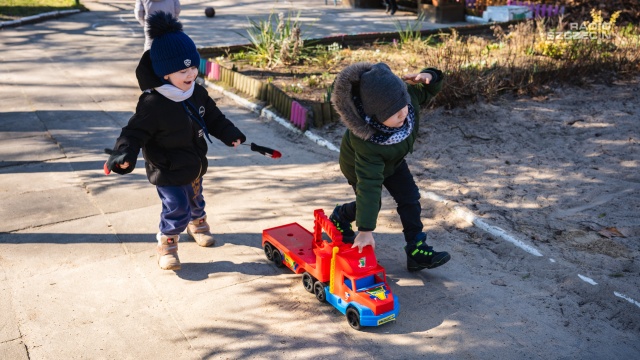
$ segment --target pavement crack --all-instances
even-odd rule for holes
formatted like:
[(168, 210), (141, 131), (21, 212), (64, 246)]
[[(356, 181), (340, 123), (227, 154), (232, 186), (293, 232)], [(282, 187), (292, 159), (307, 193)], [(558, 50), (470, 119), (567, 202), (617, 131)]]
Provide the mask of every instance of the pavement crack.
[(8, 234), (17, 233), (22, 231), (36, 229), (49, 226), (58, 224), (62, 224), (78, 220), (91, 218), (96, 216), (99, 214), (93, 214), (91, 215), (83, 216), (70, 219), (67, 219), (59, 221), (50, 222), (45, 224), (29, 226), (4, 232), (0, 232), (0, 234)]
[(22, 339), (21, 335), (20, 337), (13, 338), (1, 341), (0, 340), (0, 344), (10, 343), (10, 342), (18, 340), (22, 340)]

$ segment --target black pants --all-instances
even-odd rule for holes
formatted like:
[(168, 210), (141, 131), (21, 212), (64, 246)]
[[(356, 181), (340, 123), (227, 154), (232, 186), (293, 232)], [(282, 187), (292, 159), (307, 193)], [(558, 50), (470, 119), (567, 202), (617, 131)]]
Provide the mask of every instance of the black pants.
[[(415, 238), (417, 234), (423, 231), (423, 225), (421, 221), (421, 205), (419, 201), (420, 197), (419, 190), (404, 159), (393, 174), (384, 180), (383, 184), (394, 199), (397, 205), (397, 211), (401, 221), (403, 228), (404, 237), (407, 242), (412, 242)], [(356, 220), (356, 201), (343, 204), (338, 215), (345, 221), (352, 222)], [(355, 192), (356, 188), (355, 184), (351, 184)]]

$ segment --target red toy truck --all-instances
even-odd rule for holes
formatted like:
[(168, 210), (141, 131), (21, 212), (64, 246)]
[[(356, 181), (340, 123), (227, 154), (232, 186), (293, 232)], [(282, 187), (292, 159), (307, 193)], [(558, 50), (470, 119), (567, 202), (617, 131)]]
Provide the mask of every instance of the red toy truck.
[[(321, 209), (314, 211), (314, 233), (310, 232), (297, 223), (289, 224), (263, 230), (262, 244), (266, 257), (280, 267), (285, 265), (297, 274), (303, 273), (302, 282), (306, 291), (313, 293), (320, 302), (328, 302), (345, 315), (350, 326), (358, 331), (364, 326), (376, 326), (396, 320), (399, 310), (398, 298), (392, 293), (387, 282), (384, 268), (379, 265), (371, 245), (364, 248), (361, 254), (357, 248), (351, 248), (352, 244), (345, 244), (342, 240), (342, 235)], [(330, 240), (323, 239), (322, 234), (323, 230), (329, 236)]]

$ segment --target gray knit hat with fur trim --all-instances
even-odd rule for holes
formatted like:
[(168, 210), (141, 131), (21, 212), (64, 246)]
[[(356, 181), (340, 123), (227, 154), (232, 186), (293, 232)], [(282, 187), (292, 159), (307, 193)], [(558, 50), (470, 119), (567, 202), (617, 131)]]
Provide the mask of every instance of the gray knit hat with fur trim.
[(411, 100), (407, 90), (406, 84), (397, 76), (392, 72), (388, 65), (384, 63), (377, 63), (361, 75), (360, 82), (360, 95), (364, 111), (366, 115), (370, 116), (381, 123), (385, 121), (404, 107), (409, 104)]

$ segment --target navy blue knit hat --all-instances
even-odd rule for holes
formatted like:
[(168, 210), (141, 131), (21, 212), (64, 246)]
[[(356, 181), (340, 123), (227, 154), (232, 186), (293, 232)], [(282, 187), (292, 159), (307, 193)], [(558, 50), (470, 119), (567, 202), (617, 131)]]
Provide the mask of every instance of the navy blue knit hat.
[(158, 12), (151, 15), (147, 20), (148, 35), (153, 40), (150, 49), (150, 56), (154, 72), (158, 77), (162, 78), (166, 75), (194, 66), (198, 67), (200, 64), (200, 56), (193, 41), (182, 30), (182, 24), (171, 14), (164, 12)]

